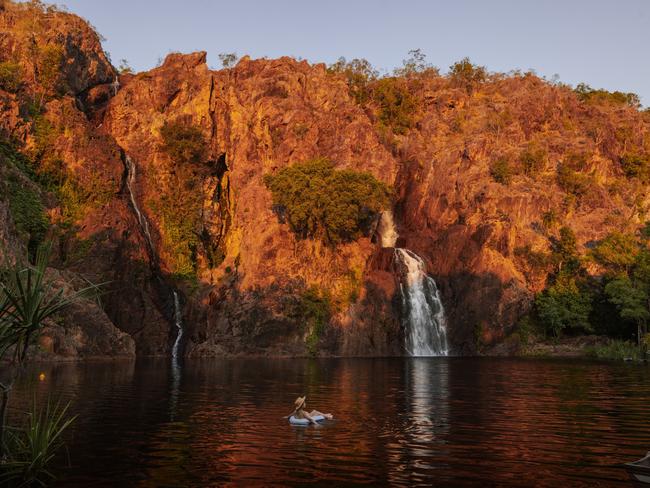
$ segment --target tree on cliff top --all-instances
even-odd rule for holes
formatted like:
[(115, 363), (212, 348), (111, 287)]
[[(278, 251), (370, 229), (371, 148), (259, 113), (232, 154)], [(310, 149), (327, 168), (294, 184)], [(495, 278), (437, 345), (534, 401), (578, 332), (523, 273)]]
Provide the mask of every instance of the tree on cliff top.
[(265, 175), (265, 183), (272, 193), (274, 207), (281, 217), (286, 219), (292, 230), (302, 238), (318, 238), (332, 245), (342, 242), (351, 241), (368, 234), (372, 222), (376, 215), (388, 205), (390, 192), (388, 187), (369, 173), (349, 170), (336, 170), (331, 162), (325, 159), (315, 159), (284, 168), (274, 175)]

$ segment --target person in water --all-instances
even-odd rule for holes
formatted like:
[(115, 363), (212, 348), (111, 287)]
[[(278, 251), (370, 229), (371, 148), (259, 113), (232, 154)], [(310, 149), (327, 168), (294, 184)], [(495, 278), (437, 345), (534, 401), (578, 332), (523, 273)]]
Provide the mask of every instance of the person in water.
[(333, 417), (333, 415), (329, 413), (323, 413), (317, 410), (313, 410), (309, 413), (306, 409), (306, 396), (296, 398), (294, 405), (296, 407), (291, 415), (297, 419), (306, 419), (310, 421), (310, 423), (316, 424), (317, 423), (314, 417), (318, 416), (322, 416), (330, 421)]

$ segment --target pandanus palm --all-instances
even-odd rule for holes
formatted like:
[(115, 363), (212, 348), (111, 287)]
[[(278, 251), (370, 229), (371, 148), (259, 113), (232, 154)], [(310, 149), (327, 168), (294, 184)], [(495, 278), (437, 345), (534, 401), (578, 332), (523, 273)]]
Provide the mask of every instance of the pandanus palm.
[(6, 410), (10, 391), (14, 381), (25, 364), (29, 347), (41, 330), (46, 320), (74, 301), (92, 296), (98, 290), (96, 285), (89, 286), (70, 294), (66, 295), (63, 289), (57, 289), (52, 281), (46, 279), (46, 271), (51, 251), (51, 244), (47, 243), (38, 248), (34, 264), (17, 263), (4, 266), (0, 271), (0, 361), (8, 360), (11, 372), (8, 378), (2, 378), (0, 385), (0, 460), (5, 452), (5, 424)]

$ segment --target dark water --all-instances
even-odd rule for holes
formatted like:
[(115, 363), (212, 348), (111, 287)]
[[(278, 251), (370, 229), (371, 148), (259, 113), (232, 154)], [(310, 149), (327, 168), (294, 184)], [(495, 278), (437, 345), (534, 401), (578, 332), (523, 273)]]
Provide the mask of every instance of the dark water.
[[(72, 410), (79, 416), (68, 438), (71, 467), (59, 470), (58, 486), (73, 487), (134, 486), (177, 486), (326, 485), (543, 486), (564, 487), (627, 486), (626, 473), (617, 464), (638, 458), (650, 448), (650, 368), (639, 365), (594, 363), (573, 361), (423, 358), (419, 359), (253, 360), (218, 360), (186, 362), (180, 370), (172, 371), (169, 361), (44, 365), (27, 375), (13, 397), (14, 413), (28, 405), (35, 391), (39, 402), (52, 393), (72, 402)], [(282, 417), (290, 412), (294, 398), (302, 393), (307, 395), (309, 407), (333, 412), (338, 420), (319, 427), (290, 427)], [(45, 372), (45, 381), (38, 381), (39, 372)]]

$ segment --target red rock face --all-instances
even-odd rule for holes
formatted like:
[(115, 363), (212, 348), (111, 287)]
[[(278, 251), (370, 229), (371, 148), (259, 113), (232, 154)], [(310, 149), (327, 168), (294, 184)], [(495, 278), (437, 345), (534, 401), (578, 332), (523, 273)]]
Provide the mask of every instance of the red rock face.
[[(211, 73), (205, 64), (205, 52), (189, 55), (170, 55), (160, 68), (136, 76), (110, 101), (102, 126), (136, 163), (138, 168), (137, 193), (152, 227), (154, 244), (164, 274), (174, 273), (176, 264), (165, 245), (170, 240), (152, 202), (169, 175), (167, 170), (168, 158), (161, 149), (160, 129), (166, 121), (181, 119), (201, 128), (209, 144), (209, 160), (224, 162), (223, 175), (209, 175), (195, 191), (202, 191), (202, 227), (212, 240), (223, 240), (226, 259), (217, 267), (208, 266), (206, 256), (199, 250), (199, 278), (201, 291), (189, 300), (191, 321), (197, 329), (186, 349), (191, 354), (221, 354), (225, 351), (254, 353), (305, 354), (304, 333), (300, 318), (277, 306), (285, 299), (299, 301), (300, 291), (313, 284), (334, 292), (336, 300), (347, 302), (339, 308), (337, 322), (348, 321), (349, 293), (361, 291), (367, 261), (376, 248), (364, 239), (335, 250), (316, 242), (298, 240), (272, 211), (271, 197), (263, 182), (263, 176), (295, 162), (318, 157), (327, 157), (339, 167), (368, 171), (390, 184), (396, 175), (395, 161), (380, 142), (368, 118), (349, 98), (346, 85), (326, 72), (323, 66), (313, 66), (287, 58), (274, 61), (252, 61), (244, 59), (232, 70)], [(214, 199), (215, 187), (226, 182), (231, 196), (225, 203)], [(378, 350), (394, 347), (381, 338)]]
[[(650, 205), (647, 187), (623, 179), (617, 159), (626, 147), (650, 145), (647, 117), (632, 108), (597, 107), (580, 103), (569, 88), (553, 86), (533, 76), (501, 77), (471, 91), (448, 78), (427, 74), (402, 80), (417, 102), (412, 127), (399, 136), (380, 126), (379, 107), (370, 102), (363, 108), (355, 103), (344, 78), (327, 72), (324, 66), (283, 58), (275, 60), (241, 60), (233, 69), (209, 70), (203, 53), (169, 55), (161, 66), (143, 74), (120, 76), (119, 85), (95, 34), (80, 18), (55, 12), (40, 23), (37, 43), (62, 45), (65, 60), (60, 71), (68, 92), (46, 98), (45, 118), (57, 129), (49, 149), (61, 160), (65, 170), (89, 196), (77, 210), (72, 231), (60, 233), (57, 266), (108, 285), (104, 306), (111, 321), (135, 340), (138, 354), (169, 354), (175, 336), (173, 290), (181, 292), (186, 338), (184, 353), (191, 356), (252, 354), (297, 355), (307, 354), (386, 355), (403, 354), (403, 326), (400, 320), (400, 296), (390, 249), (383, 249), (369, 236), (333, 249), (317, 241), (298, 239), (276, 216), (263, 177), (291, 164), (324, 156), (338, 167), (366, 171), (395, 188), (394, 210), (400, 245), (421, 255), (441, 290), (449, 321), (449, 337), (454, 353), (475, 352), (477, 333), (483, 343), (498, 342), (530, 307), (533, 295), (543, 287), (548, 270), (531, 269), (518, 252), (525, 247), (544, 252), (561, 224), (574, 228), (581, 246), (616, 229), (637, 226)], [(37, 146), (32, 119), (23, 115), (26, 95), (42, 88), (34, 74), (35, 64), (25, 53), (24, 8), (11, 4), (0, 16), (0, 25), (12, 34), (1, 38), (1, 48), (26, 64), (25, 84), (16, 94), (0, 90), (0, 127), (30, 150)], [(195, 166), (174, 162), (162, 148), (162, 126), (176, 120), (199, 128), (207, 144), (207, 161)], [(590, 177), (589, 189), (573, 200), (557, 183), (557, 164), (571, 153), (587, 154), (582, 172)], [(490, 172), (495, 160), (504, 156), (517, 166), (523, 152), (532, 146), (544, 148), (544, 158), (534, 175), (519, 171), (508, 184), (497, 183)], [(310, 287), (329, 293), (331, 320), (318, 335), (304, 313), (305, 291)], [(12, 243), (11, 223), (0, 201), (0, 239)], [(65, 216), (52, 202), (54, 221), (61, 227)], [(135, 177), (129, 182), (125, 157), (134, 163)], [(559, 222), (543, 224), (543, 216), (552, 212)], [(136, 205), (147, 225), (136, 217)]]
[[(626, 145), (640, 147), (649, 142), (648, 121), (641, 112), (631, 108), (596, 107), (579, 103), (570, 89), (550, 85), (533, 76), (497, 79), (472, 95), (454, 88), (452, 81), (438, 77), (421, 82), (415, 89), (424, 105), (416, 128), (400, 141), (398, 157), (403, 163), (398, 179), (397, 219), (401, 238), (399, 244), (414, 250), (427, 261), (430, 272), (441, 286), (450, 322), (450, 338), (457, 352), (473, 352), (476, 332), (487, 345), (501, 340), (530, 308), (533, 295), (544, 286), (547, 270), (530, 270), (527, 261), (518, 257), (518, 251), (529, 245), (533, 250), (549, 251), (549, 237), (556, 235), (560, 226), (567, 225), (573, 229), (581, 246), (602, 238), (616, 228), (633, 231), (639, 227), (650, 204), (650, 195), (645, 184), (622, 179), (618, 158)], [(491, 166), (499, 157), (506, 156), (515, 166), (532, 142), (544, 148), (545, 156), (535, 175), (516, 174), (508, 184), (497, 183), (491, 175)], [(574, 153), (589, 155), (581, 173), (590, 175), (589, 187), (577, 198), (558, 186), (557, 167)], [(544, 213), (554, 213), (555, 223), (544, 224)], [(615, 135), (617, 131), (629, 131), (627, 138)]]

